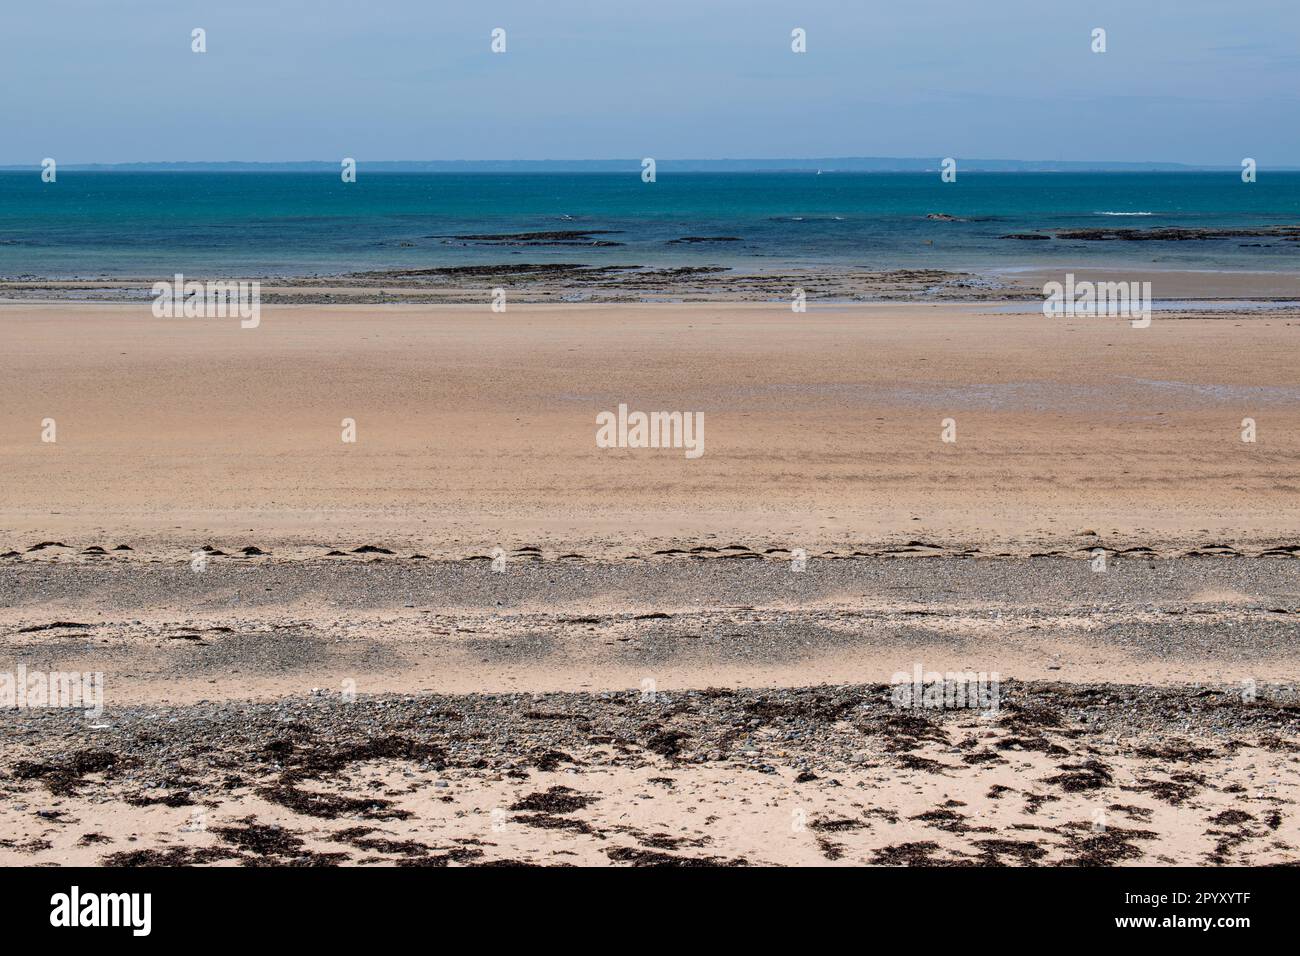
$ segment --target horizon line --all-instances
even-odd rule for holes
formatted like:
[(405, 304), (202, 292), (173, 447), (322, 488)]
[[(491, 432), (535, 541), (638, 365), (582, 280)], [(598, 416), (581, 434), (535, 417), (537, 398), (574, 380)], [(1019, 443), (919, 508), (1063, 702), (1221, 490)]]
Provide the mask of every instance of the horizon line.
[[(798, 158), (654, 158), (655, 164), (679, 172), (704, 171), (817, 171), (825, 173), (848, 172), (936, 172), (945, 159), (933, 157), (842, 156)], [(641, 171), (643, 158), (608, 158), (600, 159), (517, 159), (355, 160), (357, 168), (393, 172), (452, 171), (456, 170), (610, 172)], [(966, 172), (1139, 171), (1233, 171), (1241, 169), (1241, 164), (1202, 164), (1154, 160), (1146, 161), (956, 158), (957, 170)], [(73, 171), (166, 171), (170, 170), (287, 171), (337, 171), (344, 160), (313, 160), (147, 160), (109, 163), (95, 162), (57, 163), (59, 169)], [(41, 170), (43, 160), (30, 163), (0, 165), (0, 172)], [(1268, 171), (1300, 171), (1300, 166), (1258, 164)]]

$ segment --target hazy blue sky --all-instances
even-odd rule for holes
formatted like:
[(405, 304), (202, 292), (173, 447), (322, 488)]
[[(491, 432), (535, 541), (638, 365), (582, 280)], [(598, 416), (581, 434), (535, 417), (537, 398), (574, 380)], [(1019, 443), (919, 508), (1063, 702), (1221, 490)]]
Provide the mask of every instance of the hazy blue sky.
[[(809, 157), (855, 155), (1159, 161), (1236, 165), (1244, 155), (1266, 164), (1300, 164), (1300, 0), (727, 0), (464, 0), (5, 0), (0, 9), (0, 164), (37, 164), (48, 155), (64, 163), (164, 160), (457, 159)], [(488, 48), (492, 27), (507, 29), (508, 53), (494, 56)], [(1108, 31), (1108, 53), (1092, 54), (1089, 33), (1098, 25)], [(190, 30), (207, 29), (208, 53), (190, 53)], [(791, 53), (790, 30), (807, 29), (808, 53)]]

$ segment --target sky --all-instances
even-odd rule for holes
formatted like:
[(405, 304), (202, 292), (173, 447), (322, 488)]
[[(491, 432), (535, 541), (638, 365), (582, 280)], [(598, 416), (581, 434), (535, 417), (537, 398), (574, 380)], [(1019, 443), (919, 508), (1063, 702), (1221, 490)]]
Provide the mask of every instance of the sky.
[[(1266, 165), (1300, 165), (1300, 0), (790, 0), (461, 0), (6, 0), (0, 7), (0, 165), (92, 162), (494, 159), (729, 158), (895, 156), (1175, 162), (1235, 166), (1247, 155)], [(207, 53), (191, 52), (191, 30), (206, 29)], [(791, 30), (806, 30), (807, 53), (791, 52)], [(506, 53), (491, 52), (491, 31), (506, 30)], [(1092, 30), (1106, 29), (1106, 53), (1092, 52)]]

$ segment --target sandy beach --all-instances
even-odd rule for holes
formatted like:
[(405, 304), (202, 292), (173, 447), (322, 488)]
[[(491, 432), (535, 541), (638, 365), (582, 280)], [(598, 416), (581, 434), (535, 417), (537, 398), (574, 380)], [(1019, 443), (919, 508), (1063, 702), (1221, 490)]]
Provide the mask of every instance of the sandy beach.
[[(767, 303), (435, 305), (267, 305), (253, 330), (232, 319), (158, 320), (144, 302), (0, 304), (0, 635), (0, 673), (101, 673), (102, 712), (35, 707), (6, 713), (0, 755), (0, 864), (217, 865), (748, 864), (1053, 865), (1294, 863), (1299, 858), (1300, 400), (1294, 359), (1300, 319), (1285, 310), (1158, 314), (1145, 330), (1120, 319), (1050, 319), (985, 303), (812, 304), (805, 314)], [(597, 415), (619, 407), (704, 413), (704, 450), (597, 447)], [(913, 670), (998, 675), (998, 708), (897, 708), (890, 695), (895, 674)]]
[[(774, 305), (513, 306), (503, 315), (486, 308), (397, 306), (266, 307), (257, 329), (241, 329), (237, 320), (158, 320), (144, 305), (54, 305), (1, 307), (0, 428), (5, 493), (0, 522), (6, 552), (63, 540), (71, 551), (128, 544), (137, 554), (175, 557), (207, 544), (229, 552), (252, 545), (286, 558), (373, 545), (451, 558), (530, 546), (614, 558), (697, 545), (802, 548), (812, 553), (918, 540), (960, 550), (1024, 553), (1106, 546), (1182, 551), (1218, 544), (1244, 548), (1296, 543), (1299, 530), (1300, 392), (1293, 360), (1300, 319), (1268, 314), (1169, 319), (1136, 330), (1121, 319), (1054, 319), (950, 305), (836, 306), (796, 314)], [(704, 413), (706, 452), (692, 461), (669, 449), (597, 448), (596, 416), (622, 403), (633, 409)], [(46, 418), (56, 422), (56, 443), (41, 441)], [(1256, 422), (1256, 441), (1241, 441), (1245, 418)], [(355, 421), (356, 442), (343, 442), (344, 419)], [(954, 421), (953, 442), (942, 441), (945, 418)]]

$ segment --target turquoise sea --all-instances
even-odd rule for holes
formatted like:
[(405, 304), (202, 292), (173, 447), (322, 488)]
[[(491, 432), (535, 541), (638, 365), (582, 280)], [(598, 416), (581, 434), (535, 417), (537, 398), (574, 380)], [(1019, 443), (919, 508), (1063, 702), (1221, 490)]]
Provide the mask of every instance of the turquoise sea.
[[(1294, 271), (1300, 264), (1300, 243), (1272, 237), (1181, 241), (1029, 241), (1001, 238), (1008, 234), (1066, 229), (1191, 227), (1242, 228), (1300, 224), (1300, 173), (1260, 173), (1257, 183), (1244, 184), (1237, 172), (960, 173), (956, 183), (942, 183), (937, 173), (766, 172), (661, 174), (655, 183), (642, 183), (638, 170), (625, 173), (366, 173), (363, 166), (356, 183), (344, 184), (336, 173), (60, 171), (56, 183), (42, 183), (39, 170), (0, 173), (0, 277), (166, 276), (175, 273), (257, 276), (331, 274), (385, 268), (413, 269), (510, 262), (569, 262), (614, 265), (724, 265), (757, 272), (790, 266), (838, 266), (875, 270), (907, 266), (992, 271), (1047, 264), (1168, 269)], [(594, 234), (568, 243), (509, 245), (450, 236), (586, 229)], [(943, 213), (962, 221), (927, 220), (931, 213)], [(689, 237), (734, 241), (673, 242)]]

